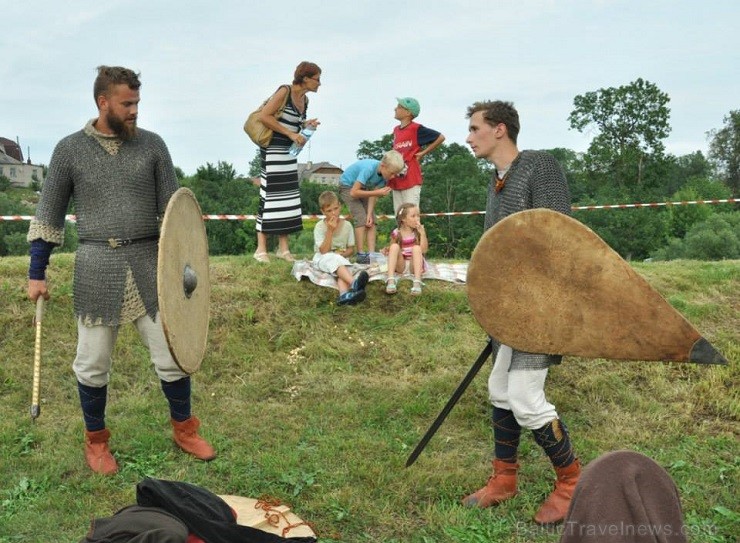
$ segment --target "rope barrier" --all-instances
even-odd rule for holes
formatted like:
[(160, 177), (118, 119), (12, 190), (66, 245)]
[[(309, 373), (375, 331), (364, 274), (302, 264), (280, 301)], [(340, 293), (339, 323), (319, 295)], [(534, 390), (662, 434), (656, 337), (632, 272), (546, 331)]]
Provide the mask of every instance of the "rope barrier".
[[(669, 207), (691, 205), (711, 205), (731, 203), (740, 203), (740, 198), (731, 198), (727, 199), (719, 199), (686, 201), (618, 204), (571, 206), (572, 211), (611, 209), (646, 208)], [(256, 220), (257, 215), (235, 214), (203, 214), (203, 220), (222, 220), (237, 221)], [(485, 211), (462, 211), (458, 212), (445, 212), (421, 213), (422, 217), (443, 217), (456, 216), (485, 215)], [(9, 216), (0, 216), (0, 222), (29, 221), (34, 218), (33, 216), (19, 215), (11, 215)], [(325, 217), (319, 214), (311, 214), (302, 216), (303, 220), (317, 220)], [(76, 223), (76, 215), (65, 215), (67, 222)], [(377, 219), (395, 219), (394, 215), (377, 215)]]

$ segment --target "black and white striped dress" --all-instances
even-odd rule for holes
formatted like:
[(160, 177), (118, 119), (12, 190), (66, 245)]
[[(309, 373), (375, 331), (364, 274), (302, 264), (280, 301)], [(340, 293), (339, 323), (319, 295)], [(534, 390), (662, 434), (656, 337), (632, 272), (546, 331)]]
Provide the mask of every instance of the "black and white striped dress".
[[(292, 156), (288, 152), (292, 142), (289, 138), (282, 134), (275, 132), (268, 146), (260, 149), (261, 161), (260, 184), (260, 201), (256, 223), (256, 231), (268, 234), (287, 234), (302, 230), (302, 216), (297, 168), (297, 158)], [(305, 118), (305, 110), (302, 115), (294, 105), (290, 96), (285, 108), (278, 121), (290, 131), (299, 132)]]

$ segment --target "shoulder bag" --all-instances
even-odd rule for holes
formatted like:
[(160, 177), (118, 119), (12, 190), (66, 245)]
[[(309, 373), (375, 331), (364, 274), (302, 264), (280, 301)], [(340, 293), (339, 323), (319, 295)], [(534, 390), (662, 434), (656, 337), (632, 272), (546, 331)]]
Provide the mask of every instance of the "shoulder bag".
[[(263, 102), (257, 109), (250, 114), (244, 124), (244, 130), (252, 141), (260, 147), (266, 147), (269, 143), (273, 135), (273, 130), (265, 126), (260, 119), (260, 115), (261, 111), (274, 94)], [(282, 85), (277, 89), (287, 87), (287, 92), (281, 105), (276, 112), (274, 116), (276, 119), (280, 117), (286, 106), (291, 89), (289, 85)]]

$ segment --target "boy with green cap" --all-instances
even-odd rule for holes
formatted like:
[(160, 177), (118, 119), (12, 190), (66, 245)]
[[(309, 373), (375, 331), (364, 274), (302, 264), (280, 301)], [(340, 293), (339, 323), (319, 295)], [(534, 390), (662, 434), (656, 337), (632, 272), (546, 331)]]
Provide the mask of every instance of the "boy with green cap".
[(420, 163), (420, 159), (440, 145), (446, 139), (440, 132), (426, 127), (414, 121), (420, 112), (420, 104), (415, 98), (409, 97), (397, 98), (397, 105), (395, 109), (395, 118), (400, 123), (393, 129), (393, 149), (402, 154), (405, 164), (405, 171), (390, 180), (388, 184), (393, 190), (393, 202), (395, 213), (403, 203), (412, 203), (418, 207), (420, 200), (420, 192), (423, 181)]

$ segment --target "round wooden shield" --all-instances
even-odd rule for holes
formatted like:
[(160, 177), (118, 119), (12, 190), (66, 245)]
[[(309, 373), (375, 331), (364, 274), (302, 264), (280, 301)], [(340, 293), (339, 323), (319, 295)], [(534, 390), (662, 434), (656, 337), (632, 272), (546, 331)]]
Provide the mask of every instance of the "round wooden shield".
[(473, 252), (468, 270), (467, 283), (469, 301), (475, 318), (490, 336), (515, 349), (526, 352), (628, 360), (687, 361), (702, 363), (726, 363), (725, 359), (674, 308), (595, 233), (577, 220), (548, 209), (533, 209), (511, 215), (498, 223), (484, 234)]
[(290, 507), (284, 504), (272, 505), (264, 501), (235, 495), (219, 495), (236, 513), (237, 524), (259, 529), (286, 538), (309, 537), (317, 537), (311, 527), (291, 511)]
[(180, 368), (190, 374), (198, 370), (204, 357), (207, 341), (209, 317), (210, 289), (207, 236), (200, 207), (192, 191), (187, 188), (181, 188), (173, 194), (167, 206), (161, 229), (159, 244), (157, 284), (160, 317), (171, 354)]

